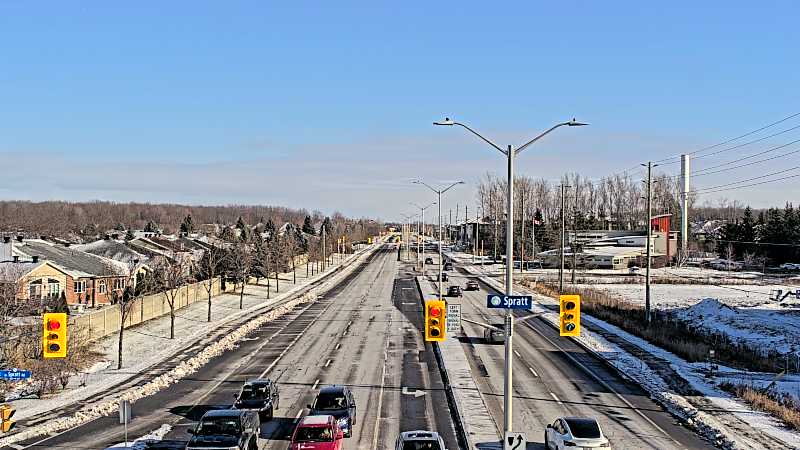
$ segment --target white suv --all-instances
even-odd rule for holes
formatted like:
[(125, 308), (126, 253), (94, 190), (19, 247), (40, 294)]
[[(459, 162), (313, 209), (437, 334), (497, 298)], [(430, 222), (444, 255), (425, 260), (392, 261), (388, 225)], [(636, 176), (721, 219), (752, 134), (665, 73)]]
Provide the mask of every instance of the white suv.
[(608, 450), (611, 448), (608, 440), (604, 435), (597, 421), (593, 418), (567, 417), (562, 417), (557, 419), (551, 424), (547, 425), (545, 433), (545, 448), (548, 450), (562, 450), (576, 448), (589, 449)]
[(395, 450), (447, 450), (441, 437), (437, 432), (419, 430), (415, 431), (402, 432), (398, 437), (396, 441)]

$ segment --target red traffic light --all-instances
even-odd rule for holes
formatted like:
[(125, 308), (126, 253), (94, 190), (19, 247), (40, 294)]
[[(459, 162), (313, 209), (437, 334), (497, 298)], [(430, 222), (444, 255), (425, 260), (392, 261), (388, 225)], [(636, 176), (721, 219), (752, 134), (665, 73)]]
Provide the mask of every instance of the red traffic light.
[(60, 322), (57, 320), (48, 320), (47, 325), (48, 330), (59, 330), (61, 326)]
[(434, 317), (438, 317), (441, 315), (442, 311), (440, 307), (436, 306), (432, 306), (430, 309), (430, 315)]

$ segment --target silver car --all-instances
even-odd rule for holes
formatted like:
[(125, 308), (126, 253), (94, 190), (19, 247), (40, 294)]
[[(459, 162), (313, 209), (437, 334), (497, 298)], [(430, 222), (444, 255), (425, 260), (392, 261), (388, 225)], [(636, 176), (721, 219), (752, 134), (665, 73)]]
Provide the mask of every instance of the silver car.
[(578, 448), (585, 449), (594, 449), (607, 450), (611, 449), (609, 441), (604, 435), (596, 419), (592, 418), (570, 417), (560, 417), (551, 424), (548, 424), (545, 433), (545, 448), (548, 450), (566, 450)]
[(416, 431), (412, 431), (402, 432), (398, 437), (396, 441), (395, 450), (447, 450), (441, 437), (437, 432), (418, 430)]
[(500, 343), (505, 343), (505, 323), (495, 323), (497, 324), (492, 324), (493, 328), (484, 328), (484, 338), (485, 342), (489, 344)]

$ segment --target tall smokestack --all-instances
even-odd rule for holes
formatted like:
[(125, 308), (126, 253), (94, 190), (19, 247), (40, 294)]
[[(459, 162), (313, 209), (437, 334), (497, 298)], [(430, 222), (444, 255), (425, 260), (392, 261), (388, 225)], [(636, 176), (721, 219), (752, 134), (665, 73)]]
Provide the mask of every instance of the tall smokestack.
[(680, 240), (680, 250), (684, 256), (688, 251), (687, 243), (688, 241), (688, 217), (689, 213), (688, 208), (688, 198), (690, 190), (690, 155), (684, 153), (681, 157), (681, 176), (680, 181), (681, 191), (680, 195), (681, 207)]

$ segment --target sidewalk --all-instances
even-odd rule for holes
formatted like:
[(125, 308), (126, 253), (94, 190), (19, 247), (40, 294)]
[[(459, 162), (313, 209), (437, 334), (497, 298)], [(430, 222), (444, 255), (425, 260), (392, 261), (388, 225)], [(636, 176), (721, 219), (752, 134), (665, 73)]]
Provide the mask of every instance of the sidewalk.
[[(500, 448), (501, 439), (496, 426), (489, 413), (479, 389), (474, 379), (465, 353), (458, 338), (453, 336), (438, 344), (455, 400), (457, 408), (470, 448), (479, 448), (483, 450), (492, 447)], [(424, 276), (417, 276), (416, 280), (423, 298), (438, 298), (437, 288)]]
[[(306, 277), (305, 265), (297, 268), (297, 283), (293, 284), (292, 272), (280, 274), (280, 293), (276, 290), (274, 277), (270, 281), (270, 288), (262, 278), (257, 285), (246, 285), (242, 309), (239, 309), (239, 289), (212, 298), (212, 322), (207, 322), (207, 301), (196, 302), (175, 311), (175, 339), (169, 339), (170, 319), (168, 314), (130, 328), (125, 329), (123, 341), (123, 370), (117, 370), (118, 335), (114, 334), (98, 340), (96, 346), (101, 358), (94, 366), (70, 379), (67, 389), (45, 398), (22, 398), (8, 401), (17, 411), (14, 418), (18, 421), (73, 403), (82, 401), (92, 396), (105, 394), (134, 377), (145, 375), (151, 378), (166, 369), (155, 371), (153, 366), (169, 361), (166, 365), (170, 368), (178, 364), (180, 356), (185, 356), (193, 349), (205, 347), (220, 337), (213, 332), (224, 326), (252, 314), (256, 310), (272, 305), (283, 300), (312, 283), (328, 275), (340, 266), (339, 254), (335, 257), (336, 264), (328, 267), (326, 271)], [(367, 249), (346, 256), (342, 261), (346, 265)], [(268, 290), (270, 299), (266, 299)]]

